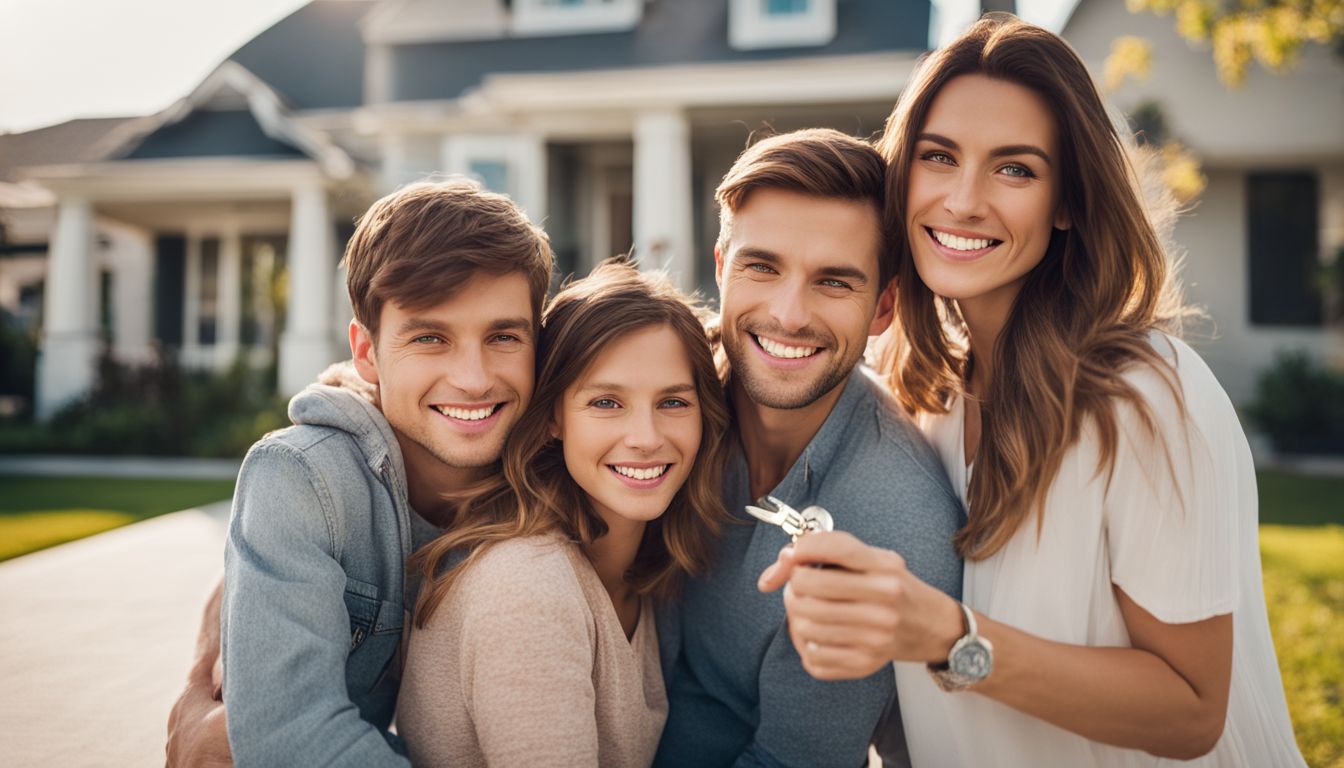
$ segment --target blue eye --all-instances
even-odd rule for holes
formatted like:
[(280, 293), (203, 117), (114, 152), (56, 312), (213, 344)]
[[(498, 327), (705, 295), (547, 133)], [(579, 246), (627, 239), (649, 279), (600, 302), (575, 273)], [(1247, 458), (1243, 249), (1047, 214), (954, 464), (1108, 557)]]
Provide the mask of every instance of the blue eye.
[(762, 263), (752, 263), (745, 266), (746, 269), (764, 274), (772, 274), (776, 272), (770, 265)]
[(684, 399), (680, 398), (667, 398), (659, 404), (659, 408), (683, 408), (690, 407), (691, 403)]
[(818, 282), (821, 286), (838, 288), (847, 290), (852, 288), (851, 285), (841, 280), (832, 278), (830, 279), (824, 279)]
[(955, 164), (953, 158), (947, 152), (939, 150), (932, 150), (921, 155), (921, 159), (943, 164)]
[(1015, 178), (1034, 178), (1035, 174), (1030, 169), (1023, 165), (1017, 164), (1011, 164), (1003, 167), (1001, 170), (1005, 175)]
[(602, 409), (610, 409), (619, 408), (620, 404), (612, 398), (600, 398), (593, 400), (590, 404), (591, 407)]

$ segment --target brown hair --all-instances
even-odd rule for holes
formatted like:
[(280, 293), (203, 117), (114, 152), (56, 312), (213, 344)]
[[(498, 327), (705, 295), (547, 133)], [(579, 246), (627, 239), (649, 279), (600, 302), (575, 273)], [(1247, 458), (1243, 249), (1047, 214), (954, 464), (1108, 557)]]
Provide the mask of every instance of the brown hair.
[[(644, 328), (667, 326), (681, 339), (690, 361), (702, 423), (701, 441), (691, 472), (664, 514), (647, 524), (636, 559), (626, 577), (639, 594), (665, 599), (675, 594), (682, 573), (701, 574), (708, 565), (711, 544), (726, 516), (721, 503), (721, 475), (727, 455), (728, 412), (698, 310), (664, 278), (640, 273), (618, 257), (597, 267), (589, 276), (565, 286), (549, 303), (540, 336), (540, 370), (531, 402), (510, 433), (503, 452), (503, 475), (464, 504), (451, 530), (412, 556), (407, 569), (419, 570), (426, 582), (416, 606), (416, 625), (424, 627), (459, 575), (495, 542), (557, 530), (580, 545), (588, 545), (608, 530), (581, 488), (568, 474), (561, 445), (548, 432), (556, 407), (567, 388), (580, 379), (604, 348), (625, 335)], [(469, 553), (460, 564), (445, 569), (454, 550)]]
[(423, 309), (448, 299), (478, 272), (497, 276), (520, 271), (529, 283), (534, 320), (538, 315), (551, 279), (553, 256), (546, 233), (532, 224), (507, 196), (486, 191), (477, 182), (457, 176), (446, 181), (414, 183), (376, 201), (362, 217), (345, 250), (344, 262), (348, 270), (347, 286), (355, 318), (376, 338), (382, 306), (389, 300), (412, 310)]
[(952, 396), (961, 390), (971, 362), (957, 303), (934, 295), (918, 276), (911, 256), (904, 210), (917, 137), (941, 88), (958, 75), (978, 74), (1020, 85), (1040, 95), (1055, 118), (1059, 147), (1060, 203), (1072, 224), (1068, 230), (1054, 230), (1042, 261), (1027, 275), (993, 351), (992, 379), (980, 397), (982, 429), (968, 493), (968, 524), (954, 537), (959, 553), (972, 560), (984, 559), (1000, 549), (1034, 511), (1039, 527), (1045, 498), (1065, 455), (1088, 420), (1095, 425), (1101, 445), (1098, 472), (1113, 470), (1118, 438), (1117, 406), (1131, 404), (1150, 435), (1155, 434), (1151, 412), (1137, 390), (1116, 372), (1134, 363), (1149, 364), (1165, 377), (1180, 405), (1171, 367), (1148, 343), (1148, 333), (1157, 327), (1176, 332), (1184, 310), (1151, 212), (1142, 201), (1138, 176), (1082, 61), (1059, 36), (1006, 15), (988, 15), (947, 46), (931, 54), (914, 76), (889, 119), (879, 148), (888, 161), (886, 222), (897, 238), (899, 253), (897, 317), (879, 361), (899, 399), (910, 412), (946, 413)]
[[(739, 156), (716, 189), (715, 198), (720, 207), (720, 230), (717, 245), (726, 252), (730, 238), (734, 213), (740, 210), (754, 191), (765, 188), (787, 190), (819, 197), (871, 202), (879, 213), (883, 210), (885, 165), (881, 156), (871, 144), (832, 129), (818, 128), (795, 131), (766, 138), (752, 145)], [(895, 274), (895, 261), (889, 239), (884, 233), (879, 259), (879, 286), (884, 287)]]

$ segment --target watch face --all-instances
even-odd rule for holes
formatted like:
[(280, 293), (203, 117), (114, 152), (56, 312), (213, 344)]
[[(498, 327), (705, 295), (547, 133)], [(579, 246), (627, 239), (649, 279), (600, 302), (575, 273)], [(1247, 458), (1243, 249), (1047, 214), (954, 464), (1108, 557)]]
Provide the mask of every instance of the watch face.
[(984, 645), (972, 642), (961, 648), (950, 661), (951, 669), (957, 673), (977, 680), (984, 679), (990, 672), (992, 665), (992, 655)]

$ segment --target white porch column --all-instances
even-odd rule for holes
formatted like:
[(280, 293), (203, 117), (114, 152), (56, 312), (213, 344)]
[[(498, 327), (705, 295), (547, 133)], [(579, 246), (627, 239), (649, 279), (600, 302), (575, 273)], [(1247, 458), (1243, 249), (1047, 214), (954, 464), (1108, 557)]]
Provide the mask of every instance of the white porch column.
[(239, 349), (241, 318), (242, 258), (241, 235), (236, 227), (230, 227), (222, 233), (218, 263), (217, 290), (217, 316), (215, 358), (216, 364), (220, 369), (231, 365), (237, 356)]
[(283, 395), (295, 394), (314, 379), (329, 364), (335, 360), (331, 331), (333, 283), (336, 267), (332, 252), (333, 233), (325, 191), (319, 181), (297, 187), (293, 193), (288, 260), (288, 297), (286, 329), (280, 341), (279, 387)]
[(689, 291), (695, 287), (694, 252), (692, 240), (691, 152), (688, 121), (680, 111), (644, 112), (636, 117), (634, 135), (634, 161), (633, 220), (636, 254), (640, 264), (647, 269), (666, 268), (682, 290)]
[(95, 286), (92, 254), (94, 243), (94, 220), (92, 205), (84, 199), (67, 199), (60, 202), (50, 253), (44, 298), (43, 341), (38, 363), (36, 390), (36, 415), (41, 420), (49, 419), (62, 407), (88, 393), (95, 384), (98, 344), (97, 321), (99, 314), (100, 293)]

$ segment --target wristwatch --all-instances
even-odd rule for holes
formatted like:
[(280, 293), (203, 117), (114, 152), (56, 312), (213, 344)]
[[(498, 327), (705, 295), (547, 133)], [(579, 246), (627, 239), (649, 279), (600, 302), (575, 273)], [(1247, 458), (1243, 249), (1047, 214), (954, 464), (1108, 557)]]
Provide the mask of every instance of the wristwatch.
[(939, 688), (946, 692), (963, 690), (985, 679), (993, 669), (993, 648), (989, 640), (978, 635), (976, 622), (972, 611), (964, 604), (959, 602), (967, 632), (954, 643), (945, 662), (928, 664), (927, 669)]

